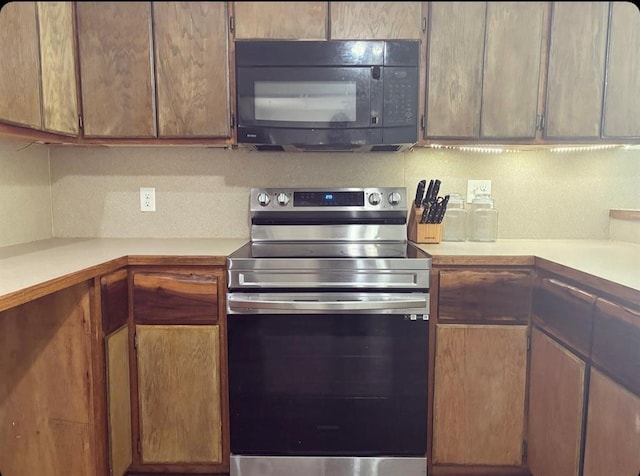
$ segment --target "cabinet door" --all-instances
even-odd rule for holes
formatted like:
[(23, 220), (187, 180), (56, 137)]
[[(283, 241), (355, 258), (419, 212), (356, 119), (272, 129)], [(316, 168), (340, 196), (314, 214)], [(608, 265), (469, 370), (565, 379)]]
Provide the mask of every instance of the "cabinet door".
[(633, 137), (640, 138), (640, 87), (640, 12), (637, 5), (630, 2), (612, 1), (607, 65), (607, 78), (605, 88), (604, 120), (603, 137)]
[(3, 6), (0, 16), (0, 51), (4, 52), (0, 72), (0, 121), (23, 125), (37, 129), (41, 129), (40, 88), (39, 77), (40, 73), (36, 11), (35, 2), (11, 2)]
[(534, 139), (536, 135), (536, 119), (537, 115), (541, 64), (543, 23), (546, 17), (544, 2), (487, 2), (486, 39), (484, 62), (484, 77), (482, 84), (481, 138), (511, 138)]
[(230, 131), (228, 44), (226, 2), (155, 2), (153, 10), (153, 23), (155, 46), (155, 60), (157, 80), (157, 91), (158, 129), (160, 137), (229, 137)]
[(77, 136), (79, 131), (78, 116), (78, 106), (73, 18), (73, 4), (69, 2), (38, 2), (37, 6), (39, 23), (43, 126), (44, 130)]
[(640, 397), (631, 393), (596, 370), (592, 369), (590, 382), (584, 469), (584, 476), (619, 475), (629, 475), (633, 476), (640, 472)]
[(553, 2), (547, 86), (545, 138), (558, 138), (595, 139), (600, 138), (605, 64), (606, 38), (609, 6), (607, 2)]
[(480, 112), (482, 89), (482, 67), (484, 48), (486, 2), (430, 2), (427, 75), (426, 124), (426, 138), (478, 138), (480, 129)]
[(434, 385), (434, 408), (433, 459), (435, 464), (518, 465), (522, 464), (522, 450), (524, 434), (525, 390), (527, 349), (527, 326), (484, 326), (446, 325), (439, 324), (437, 328)]
[(139, 325), (136, 327), (137, 341), (138, 391), (141, 459), (143, 463), (183, 464), (202, 463), (220, 463), (222, 459), (222, 432), (220, 366), (220, 339), (219, 326)]
[(419, 40), (423, 37), (422, 23), (423, 25), (422, 2), (330, 2), (330, 33), (332, 39), (360, 39), (364, 40), (408, 39)]
[(77, 14), (80, 69), (84, 131), (84, 135), (90, 137), (154, 137), (156, 133), (151, 56), (151, 18), (149, 2), (76, 2)]
[(312, 40), (327, 40), (328, 2), (234, 2), (235, 16), (235, 40), (250, 39), (284, 39), (295, 40), (299, 39)]
[(132, 441), (129, 364), (129, 331), (127, 325), (105, 338), (108, 415), (109, 461), (110, 475), (117, 476), (124, 476), (132, 461)]
[(532, 328), (529, 400), (528, 442), (528, 467), (535, 476), (571, 476), (578, 475), (579, 468), (585, 377), (585, 362), (574, 354), (534, 327)]

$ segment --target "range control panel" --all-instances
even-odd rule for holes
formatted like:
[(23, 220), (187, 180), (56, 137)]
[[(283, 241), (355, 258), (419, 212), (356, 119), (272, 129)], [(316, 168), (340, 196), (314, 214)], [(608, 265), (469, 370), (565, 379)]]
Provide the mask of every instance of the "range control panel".
[(250, 208), (252, 212), (261, 210), (280, 211), (317, 211), (342, 209), (361, 211), (373, 210), (387, 210), (392, 209), (407, 210), (406, 188), (400, 187), (384, 187), (382, 188), (370, 188), (300, 189), (276, 189), (272, 188), (258, 189), (252, 189)]

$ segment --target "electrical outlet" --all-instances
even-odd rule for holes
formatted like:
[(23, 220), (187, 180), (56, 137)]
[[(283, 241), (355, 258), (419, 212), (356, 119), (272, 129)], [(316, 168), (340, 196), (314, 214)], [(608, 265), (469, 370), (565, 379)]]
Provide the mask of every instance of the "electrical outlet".
[(140, 211), (149, 211), (156, 212), (155, 195), (155, 188), (151, 187), (140, 187)]
[(484, 193), (491, 194), (491, 180), (468, 180), (467, 195), (467, 203), (471, 203), (477, 193), (480, 192)]

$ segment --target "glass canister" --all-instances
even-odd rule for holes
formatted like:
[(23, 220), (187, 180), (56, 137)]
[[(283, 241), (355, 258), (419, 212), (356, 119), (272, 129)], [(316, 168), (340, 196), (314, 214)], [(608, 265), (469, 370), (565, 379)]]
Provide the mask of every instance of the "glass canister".
[(485, 242), (496, 241), (498, 228), (498, 210), (494, 208), (494, 202), (492, 198), (489, 194), (477, 194), (471, 203), (469, 219), (469, 240), (474, 241), (483, 241)]
[(449, 200), (447, 204), (447, 208), (443, 220), (442, 241), (465, 241), (467, 238), (467, 230), (468, 212), (465, 208), (465, 201), (462, 195), (455, 192), (450, 194)]

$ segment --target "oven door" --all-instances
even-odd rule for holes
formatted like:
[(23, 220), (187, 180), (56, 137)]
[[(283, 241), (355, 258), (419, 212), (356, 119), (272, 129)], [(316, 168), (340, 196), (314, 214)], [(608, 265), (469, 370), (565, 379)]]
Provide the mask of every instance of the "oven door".
[(386, 456), (425, 457), (427, 432), (428, 293), (305, 293), (293, 294), (271, 293), (230, 293), (228, 300), (228, 332), (231, 453), (237, 455), (309, 456)]

